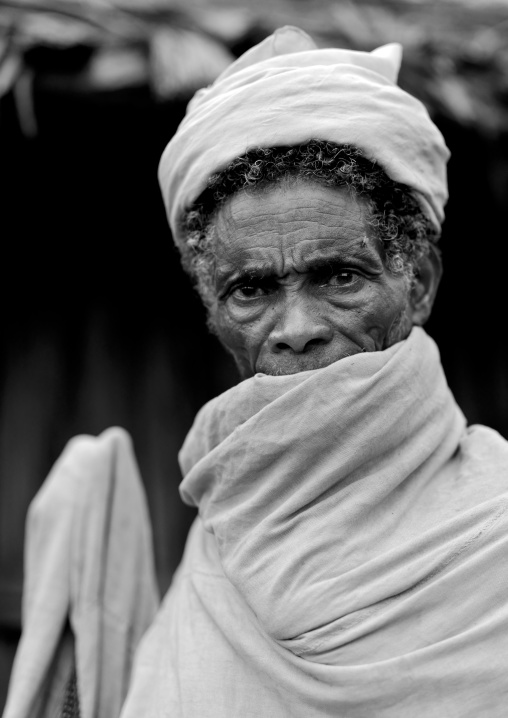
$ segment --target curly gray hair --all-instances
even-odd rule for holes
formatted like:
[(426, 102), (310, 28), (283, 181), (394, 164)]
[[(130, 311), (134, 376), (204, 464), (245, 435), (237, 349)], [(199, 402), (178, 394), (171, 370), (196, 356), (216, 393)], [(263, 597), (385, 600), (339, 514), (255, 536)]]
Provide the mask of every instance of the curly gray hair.
[(419, 260), (429, 252), (431, 244), (435, 244), (439, 238), (438, 232), (423, 210), (409, 187), (392, 180), (377, 163), (367, 159), (358, 148), (348, 145), (338, 145), (331, 142), (314, 139), (300, 146), (284, 147), (256, 148), (233, 160), (226, 168), (210, 177), (207, 187), (183, 216), (182, 223), (186, 244), (182, 256), (182, 264), (193, 280), (205, 305), (210, 310), (214, 300), (213, 282), (214, 270), (214, 240), (212, 220), (219, 208), (235, 193), (245, 189), (260, 188), (292, 178), (316, 183), (329, 187), (347, 187), (354, 193), (367, 201), (370, 211), (369, 223), (385, 247), (384, 265), (393, 273), (405, 275), (409, 286), (413, 280)]

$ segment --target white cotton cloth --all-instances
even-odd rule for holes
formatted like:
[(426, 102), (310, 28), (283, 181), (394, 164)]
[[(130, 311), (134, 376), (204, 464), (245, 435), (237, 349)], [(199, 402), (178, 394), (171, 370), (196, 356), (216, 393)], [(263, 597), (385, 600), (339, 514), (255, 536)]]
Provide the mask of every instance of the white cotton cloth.
[(262, 718), (266, 716), (375, 718), (505, 718), (508, 695), (508, 444), (494, 430), (467, 426), (446, 384), (436, 346), (421, 328), (414, 328), (409, 338), (382, 352), (356, 354), (322, 369), (281, 377), (255, 375), (207, 404), (198, 416), (181, 452), (183, 500), (199, 508), (199, 516), (190, 533), (184, 558), (156, 620), (142, 641), (122, 718)]
[(444, 206), (447, 200), (446, 165), (449, 153), (442, 136), (422, 103), (396, 85), (403, 48), (395, 43), (381, 47), (370, 53), (333, 48), (319, 49), (306, 33), (296, 27), (283, 27), (235, 61), (209, 88), (198, 91), (189, 105), (186, 116), (164, 151), (159, 166), (159, 181), (170, 225), (176, 244), (182, 247), (185, 240), (180, 226), (182, 213), (191, 206), (205, 188), (211, 175), (223, 169), (235, 158), (256, 147), (296, 145), (315, 139), (357, 146), (370, 159), (378, 162), (392, 179), (409, 186), (438, 230), (444, 218)]
[[(128, 433), (113, 427), (97, 437), (79, 436), (70, 441), (30, 506), (27, 522), (25, 552), (25, 575), (22, 612), (23, 630), (12, 673), (4, 718), (50, 718), (60, 715), (61, 707), (57, 701), (62, 697), (69, 671), (75, 661), (81, 718), (116, 718), (119, 714), (129, 683), (134, 653), (141, 637), (153, 619), (159, 604), (154, 565), (151, 532), (145, 496)], [(72, 645), (67, 641), (65, 627), (68, 620), (73, 636)]]

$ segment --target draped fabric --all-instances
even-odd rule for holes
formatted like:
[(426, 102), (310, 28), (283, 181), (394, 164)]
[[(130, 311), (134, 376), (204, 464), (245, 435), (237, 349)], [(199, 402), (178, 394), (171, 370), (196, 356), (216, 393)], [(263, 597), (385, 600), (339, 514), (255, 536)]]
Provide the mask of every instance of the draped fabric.
[[(141, 637), (154, 618), (159, 602), (155, 574), (150, 525), (144, 492), (128, 434), (120, 428), (112, 428), (97, 437), (78, 436), (69, 443), (31, 504), (27, 522), (25, 553), (25, 576), (23, 596), (23, 631), (14, 664), (4, 718), (54, 718), (78, 703), (80, 718), (117, 718), (128, 688), (134, 654)], [(77, 696), (72, 685), (76, 674)]]
[(508, 695), (508, 618), (506, 554), (508, 549), (508, 445), (496, 432), (482, 427), (468, 427), (448, 388), (434, 342), (418, 327), (407, 339), (384, 351), (350, 356), (325, 368), (282, 377), (255, 375), (204, 406), (181, 451), (183, 499), (200, 508), (180, 567), (155, 622), (142, 643), (122, 718), (172, 716), (223, 718), (264, 716), (431, 717), (504, 717)]
[(379, 163), (391, 178), (412, 188), (423, 209), (439, 229), (444, 217), (444, 208), (447, 198), (446, 165), (449, 153), (441, 134), (430, 118), (423, 104), (396, 85), (401, 56), (401, 46), (396, 44), (386, 45), (370, 53), (333, 48), (319, 49), (308, 35), (298, 28), (283, 27), (234, 62), (209, 88), (198, 91), (189, 105), (186, 116), (162, 155), (159, 167), (159, 180), (170, 225), (177, 245), (182, 246), (185, 240), (180, 225), (181, 216), (205, 188), (211, 175), (223, 169), (235, 158), (256, 147), (297, 145), (316, 139), (357, 146), (370, 159)]

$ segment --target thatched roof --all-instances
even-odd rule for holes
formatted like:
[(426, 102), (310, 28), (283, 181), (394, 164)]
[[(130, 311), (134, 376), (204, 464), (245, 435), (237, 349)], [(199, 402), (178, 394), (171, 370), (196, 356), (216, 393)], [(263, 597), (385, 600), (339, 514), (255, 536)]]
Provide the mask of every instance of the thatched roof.
[(221, 23), (227, 27), (228, 11), (234, 19), (243, 13), (249, 13), (252, 40), (257, 40), (279, 26), (288, 23), (297, 25), (308, 31), (321, 46), (334, 46), (368, 50), (389, 42), (400, 42), (405, 47), (400, 82), (406, 89), (423, 100), (432, 114), (440, 115), (489, 135), (501, 133), (508, 128), (508, 0), (373, 0), (260, 0), (248, 5), (247, 0), (221, 3), (220, 11), (201, 0), (188, 0), (189, 7), (199, 11), (202, 26), (208, 26), (220, 34)]
[(2, 0), (0, 7), (0, 97), (14, 86), (25, 129), (31, 131), (29, 87), (35, 78), (42, 86), (53, 90), (78, 93), (116, 91), (131, 87), (148, 86), (156, 99), (164, 100), (180, 95), (188, 96), (200, 87), (209, 84), (234, 58), (223, 42), (202, 31), (190, 15), (151, 0), (114, 2), (104, 0)]
[(438, 114), (488, 135), (503, 133), (508, 125), (508, 3), (504, 0), (308, 0), (234, 0), (187, 0), (185, 5), (163, 0), (3, 0), (0, 9), (0, 97), (14, 85), (26, 131), (31, 132), (30, 87), (34, 78), (44, 87), (65, 92), (102, 92), (142, 86), (151, 88), (154, 98), (163, 101), (178, 95), (189, 96), (198, 88), (212, 82), (233, 57), (283, 24), (296, 24), (310, 32), (320, 45), (370, 49), (382, 43), (397, 41), (404, 45), (404, 62), (399, 82), (425, 102), (432, 114)]

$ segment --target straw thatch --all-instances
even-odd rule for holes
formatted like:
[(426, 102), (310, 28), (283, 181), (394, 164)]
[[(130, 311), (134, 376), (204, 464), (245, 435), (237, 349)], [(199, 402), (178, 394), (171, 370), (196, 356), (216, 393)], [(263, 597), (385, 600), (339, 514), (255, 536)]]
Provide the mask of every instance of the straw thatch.
[(309, 31), (321, 45), (334, 45), (368, 50), (384, 42), (400, 41), (406, 49), (400, 83), (425, 102), (429, 110), (490, 135), (502, 132), (507, 126), (508, 74), (508, 4), (499, 0), (443, 0), (437, 3), (432, 0), (356, 0), (299, 2), (284, 0), (260, 0), (254, 4), (189, 0), (184, 8), (166, 0), (4, 0), (0, 8), (0, 97), (14, 85), (22, 122), (26, 133), (37, 131), (29, 90), (34, 79), (63, 92), (104, 92), (149, 85), (155, 98), (163, 101), (179, 95), (189, 96), (198, 88), (212, 82), (240, 50), (289, 21)]
[(179, 96), (189, 96), (197, 89), (212, 82), (233, 58), (226, 46), (210, 34), (202, 31), (189, 14), (168, 7), (168, 3), (142, 2), (125, 2), (121, 4), (96, 0), (4, 0), (0, 7), (0, 97), (14, 87), (22, 127), (27, 135), (34, 134), (37, 128), (31, 95), (34, 80), (40, 87), (67, 93), (98, 93), (119, 91), (134, 87), (148, 86), (157, 100), (167, 100)]

